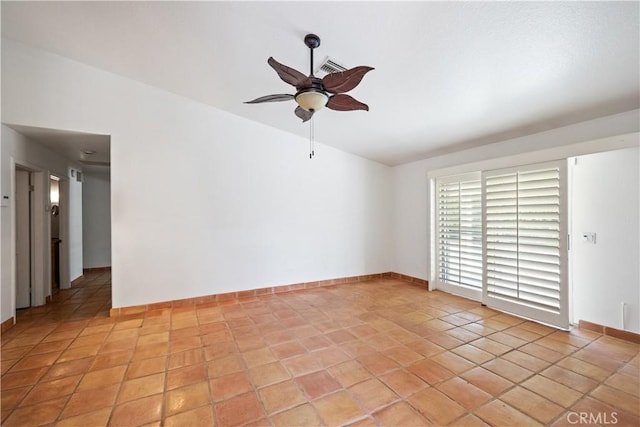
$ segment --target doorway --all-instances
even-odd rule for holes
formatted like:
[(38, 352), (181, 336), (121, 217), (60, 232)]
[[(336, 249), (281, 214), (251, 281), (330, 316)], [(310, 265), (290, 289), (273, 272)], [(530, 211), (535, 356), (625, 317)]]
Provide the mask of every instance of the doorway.
[(28, 170), (16, 167), (15, 174), (16, 227), (16, 238), (15, 249), (16, 263), (16, 309), (22, 309), (29, 308), (32, 304), (32, 297), (31, 293), (33, 278), (32, 270), (33, 264), (33, 204), (33, 174)]

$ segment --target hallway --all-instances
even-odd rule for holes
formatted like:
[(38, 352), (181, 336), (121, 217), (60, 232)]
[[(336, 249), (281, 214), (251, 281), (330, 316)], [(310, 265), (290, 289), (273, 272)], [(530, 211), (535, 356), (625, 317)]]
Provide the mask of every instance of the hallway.
[(160, 309), (140, 314), (110, 318), (110, 273), (89, 274), (77, 287), (57, 293), (50, 304), (18, 313), (18, 323), (2, 335), (2, 425), (6, 427), (47, 425), (68, 426), (214, 426), (250, 425), (259, 426), (347, 425), (360, 426), (493, 425), (575, 425), (581, 413), (600, 418), (598, 423), (632, 426), (640, 424), (640, 345), (578, 329), (567, 333), (483, 307), (478, 303), (392, 279), (378, 280), (248, 298), (244, 300)]

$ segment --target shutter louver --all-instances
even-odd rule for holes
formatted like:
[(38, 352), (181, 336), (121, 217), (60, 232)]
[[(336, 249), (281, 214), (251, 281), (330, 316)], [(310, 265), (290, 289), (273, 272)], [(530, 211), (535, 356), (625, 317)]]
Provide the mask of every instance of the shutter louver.
[(481, 214), (482, 210), (481, 197), (481, 182), (478, 178), (470, 181), (438, 182), (438, 279), (444, 283), (481, 290), (483, 273), (482, 266), (482, 229)]
[(485, 177), (486, 268), (487, 296), (512, 302), (553, 313), (560, 313), (561, 252), (560, 235), (561, 226), (560, 169), (555, 167), (547, 169), (490, 174)]

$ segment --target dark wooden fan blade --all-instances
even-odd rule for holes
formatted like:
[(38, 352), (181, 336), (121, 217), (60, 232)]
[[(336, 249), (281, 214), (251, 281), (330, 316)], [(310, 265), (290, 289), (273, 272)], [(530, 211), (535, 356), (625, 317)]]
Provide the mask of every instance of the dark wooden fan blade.
[(352, 97), (348, 95), (342, 94), (338, 94), (331, 97), (328, 102), (326, 106), (330, 109), (338, 111), (363, 110), (369, 111), (369, 107), (365, 104), (358, 101)]
[(311, 82), (309, 78), (302, 73), (294, 69), (279, 63), (272, 56), (268, 60), (268, 64), (275, 70), (283, 81), (292, 85), (298, 89), (309, 87), (311, 87)]
[(366, 73), (374, 69), (374, 68), (366, 66), (359, 66), (343, 72), (330, 73), (321, 80), (326, 91), (333, 93), (344, 93), (350, 91), (358, 85)]
[(314, 113), (313, 111), (308, 111), (298, 106), (295, 110), (295, 115), (300, 118), (301, 118), (303, 122), (305, 122), (311, 119)]
[(272, 95), (269, 95), (260, 97), (253, 100), (244, 102), (244, 103), (248, 104), (252, 104), (268, 102), (273, 102), (286, 101), (294, 99), (294, 95), (286, 94), (276, 94)]

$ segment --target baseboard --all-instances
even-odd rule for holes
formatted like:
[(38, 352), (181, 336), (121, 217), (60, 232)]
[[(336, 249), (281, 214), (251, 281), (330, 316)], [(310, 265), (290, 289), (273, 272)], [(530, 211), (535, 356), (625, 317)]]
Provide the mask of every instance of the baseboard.
[(76, 285), (84, 280), (84, 274), (78, 277), (70, 282), (70, 287), (72, 287)]
[(236, 301), (259, 296), (316, 288), (335, 285), (353, 283), (384, 279), (398, 279), (413, 284), (423, 286), (428, 290), (428, 281), (397, 273), (392, 272), (356, 276), (287, 285), (255, 289), (251, 290), (209, 295), (199, 297), (176, 300), (143, 305), (119, 307), (110, 309), (110, 317), (143, 313), (149, 311), (163, 309), (180, 307), (197, 306), (203, 304), (215, 304)]
[(0, 324), (0, 333), (4, 333), (7, 330), (13, 327), (15, 323), (14, 318), (15, 317), (11, 317)]
[(629, 331), (614, 328), (590, 322), (582, 320), (580, 320), (578, 324), (579, 328), (588, 330), (616, 338), (635, 343), (640, 345), (640, 334)]
[(83, 274), (94, 273), (106, 272), (110, 272), (111, 270), (111, 266), (107, 266), (103, 267), (98, 267), (84, 268), (83, 270)]

